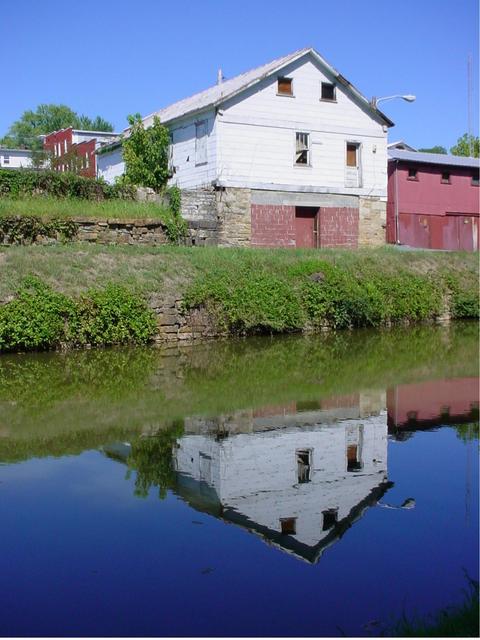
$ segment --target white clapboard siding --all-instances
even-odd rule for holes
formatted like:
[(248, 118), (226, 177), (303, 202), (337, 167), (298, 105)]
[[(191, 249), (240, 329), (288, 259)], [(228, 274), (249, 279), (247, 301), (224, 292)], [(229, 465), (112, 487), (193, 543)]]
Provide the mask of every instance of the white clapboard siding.
[[(297, 517), (296, 539), (308, 545), (314, 545), (329, 533), (322, 530), (323, 510), (338, 509), (338, 520), (344, 518), (375, 488), (385, 481), (387, 476), (387, 427), (386, 412), (360, 420), (347, 420), (335, 424), (255, 433), (232, 435), (220, 441), (201, 435), (187, 435), (178, 440), (175, 452), (177, 470), (214, 488), (222, 505), (232, 508), (253, 522), (275, 531), (280, 531), (280, 518)], [(350, 430), (363, 427), (362, 454), (363, 469), (353, 473), (347, 471), (346, 449)], [(298, 485), (296, 449), (312, 449), (312, 463), (311, 482)]]
[(125, 170), (125, 166), (122, 154), (122, 148), (119, 147), (108, 153), (97, 154), (96, 159), (97, 173), (97, 177), (102, 178), (110, 184), (114, 183), (116, 178), (121, 176)]
[[(258, 183), (321, 188), (336, 192), (386, 196), (386, 153), (387, 135), (380, 121), (354, 100), (342, 86), (336, 86), (336, 103), (320, 100), (321, 81), (332, 82), (313, 60), (306, 58), (283, 69), (281, 74), (293, 78), (293, 97), (277, 95), (277, 77), (267, 79), (224, 104), (217, 117), (218, 143), (218, 177), (236, 186), (255, 187)], [(347, 141), (359, 143), (361, 147), (361, 186), (357, 188), (345, 187), (346, 147)], [(300, 167), (294, 165), (295, 131), (310, 133), (310, 167)]]
[[(169, 183), (176, 184), (181, 188), (192, 188), (209, 184), (216, 179), (216, 139), (215, 112), (211, 110), (200, 115), (178, 121), (169, 125), (172, 139), (171, 162), (176, 171)], [(201, 131), (204, 122), (206, 135), (197, 143), (196, 131)]]

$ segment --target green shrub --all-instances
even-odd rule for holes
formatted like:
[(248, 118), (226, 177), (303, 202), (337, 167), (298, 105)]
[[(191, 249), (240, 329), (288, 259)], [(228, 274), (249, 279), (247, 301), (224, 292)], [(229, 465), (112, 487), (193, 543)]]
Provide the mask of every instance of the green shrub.
[(144, 344), (153, 338), (157, 328), (154, 313), (139, 296), (118, 285), (107, 285), (103, 290), (91, 290), (77, 301), (55, 291), (34, 276), (24, 279), (15, 299), (0, 307), (0, 351), (52, 349), (63, 344), (74, 346), (128, 344)]
[(74, 173), (50, 171), (40, 171), (24, 169), (18, 170), (0, 169), (0, 197), (18, 197), (43, 195), (59, 198), (72, 198), (90, 200), (99, 200), (120, 198), (133, 199), (136, 189), (129, 184), (111, 185), (100, 179), (84, 177)]
[(184, 303), (187, 308), (205, 305), (213, 316), (219, 326), (235, 334), (256, 333), (269, 333), (298, 330), (303, 326), (304, 318), (297, 294), (287, 282), (267, 272), (254, 272), (249, 269), (245, 269), (238, 272), (214, 272), (192, 287), (187, 293)]
[(338, 329), (370, 326), (374, 327), (402, 322), (412, 322), (433, 319), (440, 314), (442, 307), (443, 289), (430, 276), (403, 272), (384, 274), (367, 266), (362, 272), (328, 263), (317, 259), (309, 259), (288, 267), (284, 280), (265, 271), (257, 272), (253, 264), (237, 273), (229, 269), (205, 275), (196, 281), (187, 293), (185, 301), (187, 308), (204, 305), (222, 327), (234, 333), (254, 333), (260, 331), (290, 331), (305, 328), (306, 320), (314, 328), (328, 327)]
[(55, 217), (51, 219), (43, 219), (37, 216), (0, 216), (0, 242), (6, 242), (10, 244), (19, 244), (32, 243), (40, 236), (51, 238), (59, 237), (65, 240), (71, 239), (77, 234), (77, 225), (71, 220)]
[(35, 277), (28, 277), (23, 282), (17, 293), (17, 297), (12, 301), (0, 307), (0, 351), (17, 350), (47, 349), (58, 344), (65, 338), (65, 326), (74, 311), (74, 303), (65, 296), (54, 291)]
[(156, 322), (154, 312), (148, 308), (143, 300), (123, 287), (115, 284), (109, 284), (102, 290), (91, 290), (77, 301), (74, 315), (71, 319), (68, 334), (69, 342), (79, 345), (89, 344), (98, 346), (133, 343), (138, 344), (145, 344), (152, 338), (156, 330)]
[(443, 274), (443, 278), (451, 299), (450, 304), (452, 315), (456, 319), (465, 318), (479, 318), (480, 304), (478, 279), (475, 278), (475, 284), (473, 287), (460, 281), (458, 277), (456, 277), (451, 274)]

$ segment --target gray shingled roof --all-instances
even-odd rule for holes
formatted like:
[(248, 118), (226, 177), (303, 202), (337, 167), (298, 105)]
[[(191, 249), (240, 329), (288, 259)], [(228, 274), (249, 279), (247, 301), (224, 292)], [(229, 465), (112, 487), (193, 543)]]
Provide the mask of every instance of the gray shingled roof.
[(420, 152), (414, 152), (396, 149), (388, 149), (388, 156), (389, 160), (400, 160), (415, 163), (422, 163), (453, 166), (480, 168), (480, 159), (478, 158), (458, 156), (443, 154), (439, 154)]

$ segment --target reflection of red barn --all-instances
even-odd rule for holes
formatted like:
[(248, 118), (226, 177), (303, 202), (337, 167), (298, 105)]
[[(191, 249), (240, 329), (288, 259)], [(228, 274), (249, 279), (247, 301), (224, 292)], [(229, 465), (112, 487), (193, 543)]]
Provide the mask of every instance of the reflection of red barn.
[(478, 417), (479, 393), (479, 378), (461, 378), (446, 380), (437, 380), (414, 384), (400, 385), (387, 391), (388, 426), (390, 431), (400, 428), (419, 428), (444, 424), (469, 421)]
[(468, 158), (438, 154), (421, 153), (392, 148), (389, 150), (388, 173), (387, 241), (421, 248), (477, 251), (479, 247), (479, 160), (475, 158)]

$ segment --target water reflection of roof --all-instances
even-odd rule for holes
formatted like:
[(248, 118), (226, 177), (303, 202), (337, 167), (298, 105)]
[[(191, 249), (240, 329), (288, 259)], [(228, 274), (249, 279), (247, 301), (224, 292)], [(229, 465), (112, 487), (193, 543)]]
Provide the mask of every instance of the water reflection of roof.
[(186, 475), (177, 473), (177, 484), (173, 491), (177, 495), (196, 511), (202, 512), (241, 527), (260, 536), (264, 541), (311, 564), (317, 563), (325, 550), (341, 538), (352, 525), (361, 518), (369, 507), (375, 506), (378, 502), (393, 485), (391, 481), (383, 481), (376, 487), (360, 502), (351, 509), (348, 515), (333, 526), (330, 532), (315, 545), (311, 546), (301, 542), (292, 535), (282, 533), (255, 522), (233, 508), (223, 506), (214, 488), (204, 482), (198, 482)]

